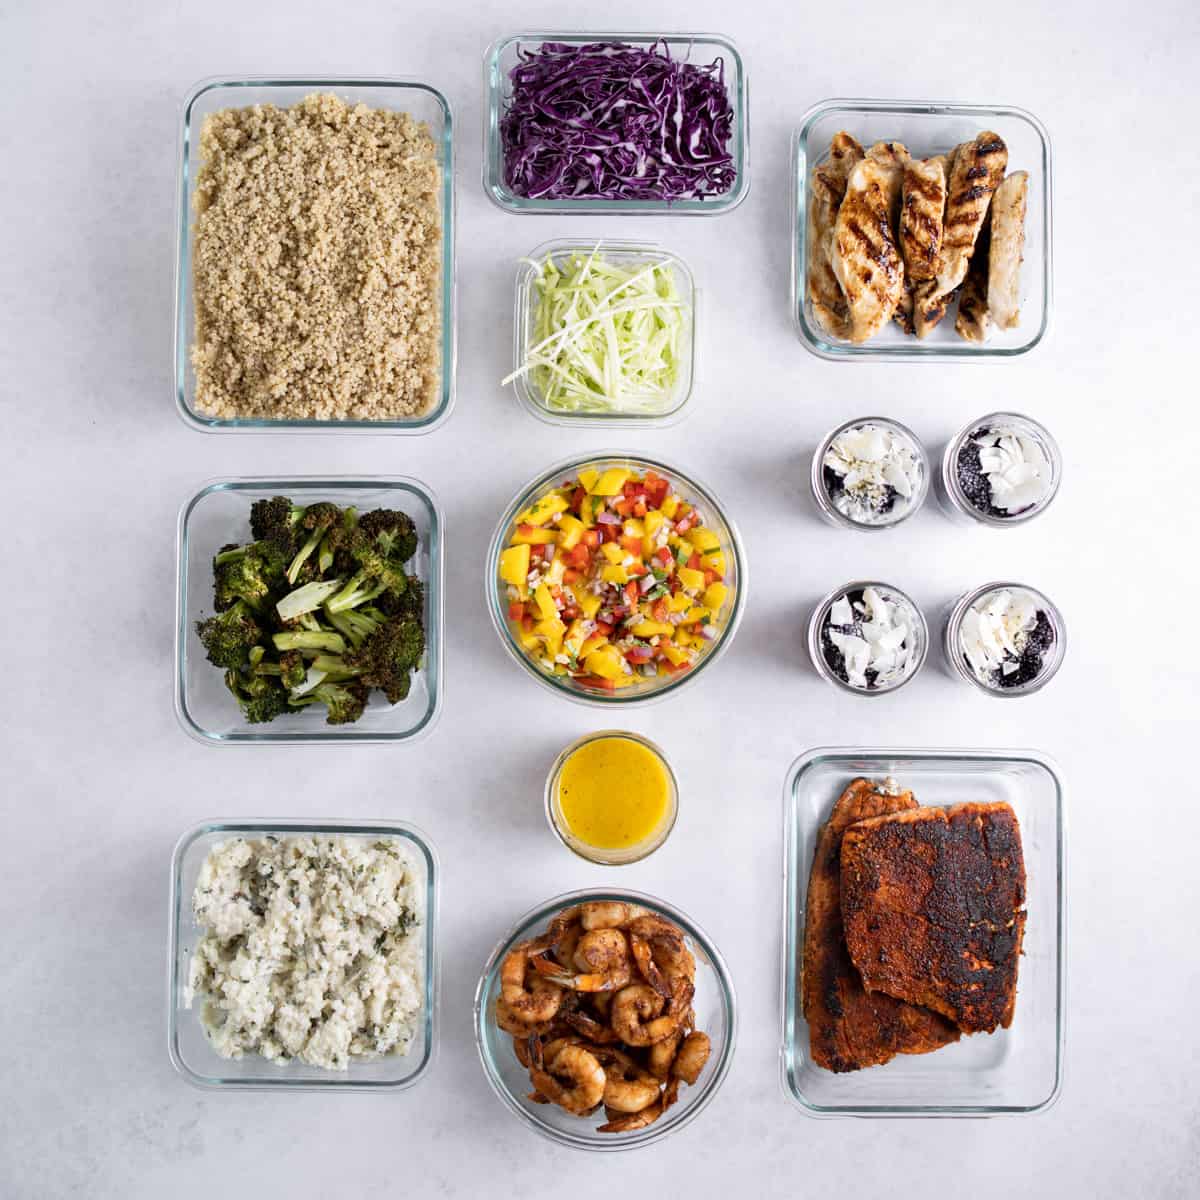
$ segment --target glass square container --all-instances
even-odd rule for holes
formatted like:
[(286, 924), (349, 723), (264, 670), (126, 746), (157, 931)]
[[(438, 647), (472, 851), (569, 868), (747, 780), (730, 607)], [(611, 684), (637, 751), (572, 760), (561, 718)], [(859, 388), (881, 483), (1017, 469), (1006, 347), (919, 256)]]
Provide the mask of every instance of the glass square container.
[[(349, 1091), (398, 1091), (412, 1086), (426, 1076), (436, 1054), (439, 956), (437, 939), (438, 859), (426, 835), (411, 825), (396, 822), (250, 820), (201, 822), (181, 836), (172, 856), (168, 940), (167, 1021), (168, 1051), (173, 1066), (187, 1081), (199, 1087), (244, 1090)], [(351, 1064), (346, 1072), (326, 1070), (293, 1060), (282, 1066), (255, 1055), (226, 1060), (213, 1049), (201, 1021), (198, 999), (189, 1010), (185, 1002), (191, 959), (201, 933), (192, 916), (191, 899), (199, 872), (209, 852), (219, 843), (237, 837), (259, 838), (271, 835), (279, 837), (319, 835), (397, 839), (407, 844), (422, 875), (425, 894), (424, 1014), (408, 1054)]]
[[(419, 81), (383, 77), (365, 78), (335, 76), (285, 77), (256, 76), (239, 78), (210, 78), (195, 84), (183, 101), (179, 142), (176, 293), (174, 340), (174, 385), (178, 413), (190, 427), (207, 432), (349, 432), (419, 434), (429, 432), (447, 419), (454, 401), (456, 353), (455, 303), (453, 118), (449, 100), (433, 86)], [(200, 166), (200, 134), (205, 116), (222, 109), (268, 103), (290, 108), (313, 92), (333, 92), (348, 103), (363, 103), (373, 108), (401, 111), (426, 124), (437, 148), (441, 173), (441, 381), (438, 401), (429, 412), (412, 418), (391, 420), (351, 420), (219, 418), (198, 411), (195, 398), (195, 378), (190, 359), (194, 330), (192, 236), (194, 183)]]
[[(498, 39), (487, 51), (484, 64), (485, 112), (483, 160), (483, 188), (490, 199), (501, 208), (518, 214), (557, 213), (652, 215), (658, 214), (715, 216), (734, 209), (749, 191), (748, 79), (742, 58), (731, 38), (712, 33), (583, 32), (579, 33), (527, 32)], [(724, 62), (726, 85), (734, 115), (730, 151), (737, 174), (733, 187), (725, 194), (707, 199), (654, 200), (530, 199), (516, 195), (505, 181), (500, 122), (511, 95), (510, 72), (518, 63), (521, 50), (532, 50), (547, 42), (581, 45), (600, 43), (622, 43), (646, 48), (664, 42), (674, 59), (707, 65), (719, 58)]]
[[(784, 788), (785, 836), (782, 1080), (785, 1093), (806, 1115), (817, 1117), (986, 1117), (1043, 1112), (1057, 1100), (1063, 1080), (1066, 910), (1066, 845), (1063, 783), (1053, 763), (1037, 752), (1024, 751), (822, 748), (806, 753), (791, 766)], [(815, 1065), (809, 1057), (809, 1032), (799, 997), (808, 881), (816, 839), (833, 805), (848, 784), (859, 775), (877, 781), (891, 775), (923, 805), (1005, 801), (1012, 806), (1020, 825), (1027, 880), (1027, 924), (1019, 970), (1015, 1015), (1010, 1029), (970, 1036), (927, 1055), (899, 1055), (885, 1064), (838, 1075)]]
[(674, 276), (681, 300), (688, 305), (681, 359), (682, 370), (673, 395), (663, 411), (642, 413), (618, 412), (572, 412), (553, 409), (546, 402), (542, 391), (526, 371), (512, 381), (518, 398), (527, 410), (548, 423), (567, 426), (592, 426), (610, 428), (650, 428), (670, 425), (684, 417), (693, 391), (696, 357), (696, 310), (699, 296), (691, 270), (683, 259), (653, 244), (605, 239), (589, 240), (563, 239), (545, 243), (532, 251), (517, 267), (514, 316), (514, 372), (520, 369), (534, 343), (537, 266), (549, 256), (557, 260), (574, 252), (586, 256), (597, 250), (608, 260), (626, 268), (655, 264), (669, 268)]
[[(831, 99), (808, 110), (792, 138), (792, 242), (791, 301), (793, 320), (807, 349), (830, 361), (963, 361), (1004, 359), (1027, 353), (1040, 343), (1048, 328), (1052, 305), (1051, 254), (1051, 146), (1048, 132), (1035, 116), (1018, 108), (884, 100)], [(1007, 172), (1028, 171), (1029, 185), (1023, 262), (1020, 273), (1020, 325), (1012, 331), (993, 330), (982, 345), (965, 341), (954, 332), (954, 307), (924, 341), (903, 332), (892, 322), (867, 342), (858, 346), (830, 337), (815, 321), (807, 294), (807, 220), (811, 171), (828, 153), (832, 137), (843, 128), (866, 148), (880, 140), (901, 140), (916, 158), (946, 152), (985, 129), (1002, 136), (1010, 151)]]
[[(334, 479), (306, 476), (287, 478), (248, 477), (208, 482), (181, 507), (178, 528), (175, 700), (177, 716), (186, 733), (207, 745), (242, 745), (399, 743), (427, 734), (440, 712), (442, 697), (442, 650), (444, 642), (443, 529), (441, 510), (430, 488), (416, 480), (396, 475)], [(212, 557), (224, 543), (250, 541), (249, 516), (253, 501), (281, 494), (306, 504), (321, 500), (365, 510), (378, 507), (401, 509), (413, 519), (418, 535), (418, 549), (408, 569), (424, 583), (426, 650), (423, 664), (413, 676), (410, 695), (398, 705), (388, 705), (379, 693), (374, 692), (363, 716), (351, 725), (326, 725), (323, 706), (312, 705), (263, 725), (248, 724), (225, 686), (221, 669), (208, 662), (194, 628), (196, 621), (212, 615)]]

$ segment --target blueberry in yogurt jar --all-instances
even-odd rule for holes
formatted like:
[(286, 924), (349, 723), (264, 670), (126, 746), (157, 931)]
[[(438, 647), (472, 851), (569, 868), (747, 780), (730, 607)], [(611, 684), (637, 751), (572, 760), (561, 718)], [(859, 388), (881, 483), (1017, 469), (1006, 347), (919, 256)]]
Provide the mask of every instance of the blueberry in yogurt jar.
[(1053, 676), (1061, 662), (1065, 645), (1065, 630), (1060, 612), (1045, 596), (1021, 584), (990, 584), (960, 599), (947, 622), (946, 655), (958, 673), (992, 694), (1016, 696), (1038, 689)]
[(884, 418), (865, 418), (850, 422), (831, 433), (814, 454), (811, 482), (814, 496), (823, 514), (832, 522), (860, 529), (878, 529), (896, 525), (922, 505), (929, 483), (926, 453), (915, 435), (898, 423)]
[(1022, 522), (1044, 511), (1056, 494), (1061, 476), (1061, 456), (1055, 441), (1041, 425), (1017, 414), (997, 413), (971, 424), (950, 445), (943, 463), (943, 486), (952, 505), (963, 514), (986, 524), (1004, 525)]
[(851, 584), (831, 594), (815, 610), (809, 631), (809, 650), (816, 668), (825, 678), (858, 693), (877, 694), (897, 689), (915, 674), (925, 658), (927, 634), (924, 618), (911, 600), (899, 590), (880, 583)]

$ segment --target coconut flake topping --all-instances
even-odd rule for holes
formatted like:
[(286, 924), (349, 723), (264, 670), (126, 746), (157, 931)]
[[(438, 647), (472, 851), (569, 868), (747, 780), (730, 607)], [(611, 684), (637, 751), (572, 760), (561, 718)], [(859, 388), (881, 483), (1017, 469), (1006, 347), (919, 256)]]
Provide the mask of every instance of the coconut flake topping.
[(1039, 442), (1009, 426), (998, 426), (982, 432), (972, 439), (979, 450), (980, 470), (988, 482), (992, 506), (1007, 515), (1014, 515), (1043, 502), (1052, 487), (1051, 463)]
[(1038, 625), (1039, 605), (1028, 591), (1000, 589), (980, 598), (963, 613), (959, 636), (962, 652), (973, 670), (982, 681), (990, 683), (998, 671), (1002, 677), (1017, 672), (1030, 634)]
[(915, 618), (906, 602), (886, 597), (875, 587), (866, 587), (861, 594), (847, 593), (832, 603), (826, 622), (826, 637), (843, 658), (845, 680), (850, 686), (865, 690), (877, 690), (893, 686), (904, 679), (917, 655), (914, 635)]
[(823, 458), (823, 467), (837, 478), (825, 476), (830, 499), (836, 509), (852, 521), (863, 524), (883, 524), (896, 520), (907, 510), (919, 488), (923, 468), (917, 449), (908, 438), (889, 428), (871, 424), (846, 429), (831, 442)]

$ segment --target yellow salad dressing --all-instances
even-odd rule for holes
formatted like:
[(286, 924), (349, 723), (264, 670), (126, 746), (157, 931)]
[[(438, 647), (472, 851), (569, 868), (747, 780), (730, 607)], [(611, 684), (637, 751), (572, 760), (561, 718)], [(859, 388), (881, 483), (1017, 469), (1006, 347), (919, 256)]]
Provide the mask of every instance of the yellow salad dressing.
[(638, 742), (622, 736), (606, 736), (587, 742), (571, 753), (562, 764), (557, 780), (557, 804), (567, 831), (578, 840), (598, 849), (617, 850), (633, 847), (651, 838), (661, 827), (669, 812), (671, 787), (667, 769), (657, 754)]

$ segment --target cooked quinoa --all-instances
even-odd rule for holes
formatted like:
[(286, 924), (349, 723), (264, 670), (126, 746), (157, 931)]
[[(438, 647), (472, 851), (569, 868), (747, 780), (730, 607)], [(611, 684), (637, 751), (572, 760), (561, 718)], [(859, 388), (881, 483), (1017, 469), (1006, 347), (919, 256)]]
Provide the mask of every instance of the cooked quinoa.
[(292, 1059), (331, 1070), (346, 1070), (350, 1062), (408, 1053), (424, 1006), (424, 922), (422, 878), (408, 849), (401, 840), (319, 836), (268, 838), (237, 839), (215, 845), (201, 867), (192, 902), (195, 919), (204, 931), (194, 951), (185, 1000), (189, 1008), (196, 996), (202, 1001), (201, 1017), (215, 1051), (227, 1059), (253, 1053), (282, 1064)]
[(195, 331), (192, 352), (198, 410), (220, 418), (386, 420), (417, 416), (434, 405), (440, 387), (441, 175), (436, 146), (426, 126), (405, 113), (347, 104), (332, 94), (312, 94), (288, 110), (268, 104), (217, 111), (204, 119), (195, 189), (193, 260)]

